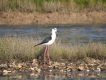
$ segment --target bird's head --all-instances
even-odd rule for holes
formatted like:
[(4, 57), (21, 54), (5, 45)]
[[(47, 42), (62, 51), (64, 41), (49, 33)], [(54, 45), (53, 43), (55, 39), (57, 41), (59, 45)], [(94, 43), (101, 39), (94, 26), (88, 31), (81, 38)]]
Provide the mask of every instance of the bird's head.
[(57, 32), (57, 28), (53, 28), (52, 31), (53, 32), (57, 33), (55, 32)]

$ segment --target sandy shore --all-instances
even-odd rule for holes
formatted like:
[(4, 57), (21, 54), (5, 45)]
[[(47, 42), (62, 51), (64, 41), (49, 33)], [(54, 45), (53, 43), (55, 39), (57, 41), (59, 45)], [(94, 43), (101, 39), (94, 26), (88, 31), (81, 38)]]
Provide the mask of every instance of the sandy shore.
[[(43, 66), (42, 60), (32, 59), (34, 60), (23, 62), (18, 62), (14, 61), (10, 63), (8, 62), (0, 62), (1, 63), (0, 66), (0, 74), (3, 76), (12, 76), (16, 75), (17, 72), (25, 73), (29, 73), (29, 76), (32, 77), (36, 77), (36, 74), (38, 74), (46, 72), (54, 73), (58, 72), (62, 74), (67, 73), (65, 74), (72, 72), (97, 72), (97, 73), (101, 72), (105, 72), (106, 70), (106, 62), (104, 61), (102, 61), (100, 60), (87, 57), (86, 58), (82, 60), (83, 59), (76, 61), (73, 62), (69, 61), (63, 60), (59, 62), (53, 61), (51, 61), (52, 65), (51, 66), (47, 65), (48, 66)], [(70, 76), (77, 77), (90, 77), (88, 76), (92, 77), (90, 76), (96, 77), (100, 77), (103, 75), (97, 74), (96, 75), (90, 74), (92, 75), (86, 74), (81, 75), (79, 74), (75, 74), (77, 75), (72, 75)]]
[(25, 13), (19, 12), (0, 12), (0, 25), (30, 25), (45, 24), (106, 24), (106, 12), (95, 12), (81, 13), (81, 12), (79, 13), (73, 12), (69, 14), (63, 13), (56, 13), (58, 12), (50, 13), (39, 13), (35, 12), (31, 13), (27, 13), (23, 12)]

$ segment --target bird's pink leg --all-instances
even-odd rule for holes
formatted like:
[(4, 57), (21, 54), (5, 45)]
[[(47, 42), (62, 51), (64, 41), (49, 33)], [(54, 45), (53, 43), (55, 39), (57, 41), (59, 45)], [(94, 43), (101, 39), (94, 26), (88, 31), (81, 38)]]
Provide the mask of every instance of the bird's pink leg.
[(47, 54), (49, 62), (49, 65), (51, 65), (50, 58), (50, 53), (49, 46), (47, 46)]
[(47, 46), (45, 47), (44, 56), (44, 66), (46, 66), (46, 63), (45, 65), (46, 61), (46, 57), (47, 51)]

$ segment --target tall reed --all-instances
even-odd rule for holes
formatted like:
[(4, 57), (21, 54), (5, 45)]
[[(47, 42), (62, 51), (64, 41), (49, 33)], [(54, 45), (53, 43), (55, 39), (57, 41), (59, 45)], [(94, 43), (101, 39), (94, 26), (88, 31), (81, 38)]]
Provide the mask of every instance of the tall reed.
[(34, 48), (34, 44), (37, 44), (36, 41), (35, 41), (32, 39), (24, 40), (26, 39), (23, 40), (22, 38), (18, 38), (14, 37), (15, 38), (7, 37), (3, 37), (5, 38), (0, 38), (0, 53), (1, 57), (0, 55), (0, 60), (10, 60), (10, 61), (14, 59), (21, 60), (25, 60), (23, 61), (28, 60), (35, 58), (36, 58), (37, 54), (39, 54), (40, 48), (38, 47)]
[[(3, 37), (5, 38), (0, 38), (0, 60), (6, 60), (11, 61), (15, 59), (16, 60), (26, 61), (34, 59), (34, 58), (38, 58), (38, 56), (42, 56), (40, 54), (44, 55), (43, 54), (43, 50), (44, 50), (43, 46), (44, 45), (35, 47), (33, 46), (41, 41), (39, 40), (38, 40), (31, 38), (30, 39), (28, 38), (24, 39), (15, 37)], [(56, 60), (60, 61), (58, 60), (64, 59), (70, 61), (74, 61), (88, 57), (94, 58), (95, 59), (106, 60), (106, 45), (105, 45), (101, 43), (89, 43), (85, 45), (78, 44), (76, 45), (71, 45), (73, 44), (67, 45), (59, 45), (62, 43), (58, 42), (60, 43), (55, 42), (54, 44), (49, 47), (51, 47), (50, 49), (51, 55), (51, 59), (56, 61)]]

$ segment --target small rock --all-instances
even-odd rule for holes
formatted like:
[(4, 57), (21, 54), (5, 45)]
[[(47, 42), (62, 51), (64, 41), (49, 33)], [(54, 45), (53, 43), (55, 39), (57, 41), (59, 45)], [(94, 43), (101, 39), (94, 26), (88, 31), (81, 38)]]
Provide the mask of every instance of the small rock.
[(35, 70), (32, 66), (30, 69), (30, 70), (34, 71)]
[(47, 67), (52, 68), (54, 67), (51, 65)]
[(19, 74), (18, 79), (21, 79), (23, 77), (20, 75)]
[(78, 69), (78, 71), (84, 71), (84, 67), (83, 66), (79, 66)]
[(19, 63), (17, 67), (18, 69), (22, 68), (22, 65), (20, 64)]
[(6, 64), (1, 64), (0, 67), (3, 68), (8, 68), (8, 65)]
[(32, 65), (34, 66), (38, 66), (38, 64), (37, 59), (33, 59)]
[(13, 68), (11, 67), (16, 67), (15, 60), (13, 63), (9, 64), (9, 68), (10, 67)]
[(7, 74), (12, 72), (11, 71), (5, 70), (3, 70), (3, 75), (9, 75)]
[(58, 62), (54, 62), (53, 66), (57, 66), (61, 64)]
[(72, 71), (71, 68), (68, 67), (67, 69), (67, 73), (68, 72)]
[(59, 71), (63, 73), (65, 71), (62, 69)]
[(3, 73), (10, 73), (12, 71), (4, 70), (3, 69)]
[(37, 59), (33, 59), (33, 63), (31, 64), (36, 64), (37, 63)]
[(65, 63), (61, 63), (62, 66), (65, 66)]
[(54, 69), (60, 68), (57, 66), (53, 66), (53, 70)]
[(38, 67), (37, 72), (40, 73), (41, 71), (40, 67), (39, 69)]
[(85, 71), (89, 72), (91, 70), (88, 69)]
[(30, 76), (34, 76), (36, 74), (32, 73), (31, 72)]
[(102, 71), (101, 70), (98, 66), (96, 71), (98, 72)]
[(50, 72), (52, 72), (51, 68), (49, 71)]

